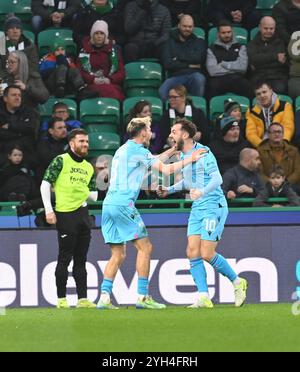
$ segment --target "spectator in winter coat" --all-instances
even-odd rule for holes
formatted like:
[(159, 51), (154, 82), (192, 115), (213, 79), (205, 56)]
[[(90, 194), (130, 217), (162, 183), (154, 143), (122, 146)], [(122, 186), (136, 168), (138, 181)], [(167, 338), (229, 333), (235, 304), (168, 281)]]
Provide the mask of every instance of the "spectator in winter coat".
[(0, 69), (0, 76), (2, 79), (2, 83), (5, 83), (7, 85), (14, 85), (19, 86), (22, 91), (22, 100), (25, 106), (29, 106), (35, 108), (40, 104), (46, 102), (49, 97), (49, 93), (44, 84), (39, 72), (33, 71), (30, 75), (28, 60), (26, 54), (22, 51), (17, 50), (9, 53), (7, 61), (7, 66), (5, 70)]
[(167, 142), (167, 140), (173, 124), (178, 118), (185, 118), (191, 121), (195, 124), (197, 128), (197, 132), (194, 140), (200, 142), (205, 145), (207, 145), (210, 139), (211, 126), (203, 111), (200, 109), (193, 106), (191, 99), (187, 97), (187, 92), (186, 88), (182, 85), (178, 85), (169, 91), (168, 100), (169, 98), (169, 108), (165, 110), (162, 117), (160, 121), (160, 131), (162, 135), (162, 139), (164, 146)]
[(244, 27), (248, 29), (252, 29), (258, 25), (261, 15), (259, 11), (255, 9), (257, 4), (257, 0), (210, 0), (207, 11), (208, 13), (208, 20), (216, 26), (220, 23), (219, 22), (225, 19), (236, 25)]
[(56, 97), (61, 98), (68, 94), (72, 94), (76, 95), (78, 100), (80, 100), (95, 97), (96, 94), (88, 89), (87, 85), (84, 81), (79, 70), (78, 69), (72, 56), (67, 56), (63, 40), (56, 40), (51, 47), (51, 51), (48, 53), (40, 60), (39, 65), (40, 72), (51, 95), (55, 95)]
[(278, 33), (284, 41), (287, 46), (289, 42), (291, 35), (296, 31), (300, 31), (300, 0), (281, 0), (276, 4), (275, 4), (272, 11), (272, 15), (276, 21), (277, 25)]
[(294, 99), (300, 96), (300, 30), (294, 32), (291, 37), (288, 47), (289, 61), (290, 62), (289, 71), (288, 92), (290, 96)]
[(38, 72), (38, 53), (37, 48), (34, 43), (25, 36), (24, 35), (22, 29), (22, 23), (20, 19), (14, 16), (9, 16), (4, 23), (4, 29), (5, 33), (0, 38), (0, 58), (3, 71), (6, 67), (7, 58), (9, 53), (13, 51), (23, 51), (26, 55), (28, 60), (29, 68), (29, 75), (33, 72)]
[(73, 34), (73, 38), (77, 45), (82, 49), (82, 40), (90, 34), (90, 31), (94, 23), (98, 20), (102, 20), (106, 22), (108, 26), (110, 33), (110, 37), (115, 43), (123, 45), (125, 41), (124, 32), (124, 23), (123, 18), (124, 9), (126, 0), (118, 0), (118, 2), (115, 6), (111, 0), (92, 0), (89, 5), (87, 5), (83, 8), (81, 8), (74, 22)]
[(220, 125), (221, 133), (222, 137), (216, 139), (209, 144), (209, 146), (216, 158), (221, 175), (224, 174), (227, 170), (236, 166), (239, 162), (239, 156), (241, 151), (245, 148), (249, 147), (249, 143), (242, 137), (240, 135), (240, 131), (239, 122), (233, 117), (228, 117), (222, 118)]
[(163, 44), (167, 41), (171, 27), (171, 17), (167, 8), (159, 3), (159, 0), (133, 0), (128, 3), (125, 8), (124, 21), (124, 25), (125, 31), (128, 41), (124, 49), (126, 63), (138, 60), (139, 58), (152, 57), (159, 58), (162, 50)]
[(3, 96), (0, 100), (0, 166), (1, 164), (1, 158), (5, 158), (11, 146), (18, 144), (22, 147), (25, 163), (34, 168), (37, 162), (36, 154), (35, 151), (36, 137), (39, 125), (39, 115), (36, 110), (30, 108), (22, 104), (22, 92), (20, 86), (12, 85), (5, 88)]
[[(276, 165), (270, 169), (269, 174), (269, 180), (262, 191), (261, 190), (253, 203), (253, 207), (281, 207), (285, 205), (290, 206), (300, 206), (300, 200), (296, 193), (290, 186), (285, 176), (284, 170), (280, 166)], [(282, 204), (278, 204), (278, 203), (271, 205), (267, 202), (269, 198), (287, 198), (289, 202)]]
[[(246, 121), (244, 117), (243, 118), (242, 108), (240, 104), (233, 99), (229, 98), (224, 101), (224, 112), (218, 117), (216, 119), (213, 137), (216, 138), (221, 138), (223, 137), (221, 131), (221, 120), (226, 117), (230, 116), (235, 118), (239, 125), (240, 133), (240, 138), (242, 139), (246, 139), (245, 131), (246, 129)], [(250, 147), (252, 146), (247, 146)]]
[(199, 96), (203, 96), (205, 89), (205, 77), (203, 74), (204, 67), (206, 59), (206, 45), (204, 39), (198, 38), (193, 34), (194, 22), (192, 17), (188, 15), (184, 15), (180, 19), (177, 30), (172, 31), (169, 39), (164, 46), (161, 58), (162, 65), (168, 73), (168, 77), (161, 86), (159, 91), (162, 100), (166, 101), (168, 97), (168, 93), (170, 89), (180, 84), (184, 85), (190, 95)]
[(83, 44), (83, 48), (80, 52), (78, 65), (84, 80), (88, 85), (91, 90), (98, 93), (99, 97), (114, 98), (122, 101), (125, 97), (122, 88), (122, 84), (125, 77), (125, 71), (121, 54), (118, 48), (114, 47), (111, 40), (108, 37), (109, 34), (107, 22), (101, 21), (96, 21), (92, 27), (89, 38), (84, 39)]
[(193, 19), (195, 23), (196, 24), (201, 27), (205, 25), (200, 23), (200, 21), (201, 5), (199, 0), (160, 0), (160, 3), (166, 7), (167, 7), (171, 15), (172, 22), (172, 26), (177, 26), (178, 23), (180, 19), (183, 15), (189, 15), (194, 18)]
[(209, 96), (212, 97), (230, 92), (250, 98), (253, 98), (253, 91), (250, 82), (245, 78), (248, 66), (248, 59), (246, 47), (235, 40), (233, 33), (232, 25), (227, 21), (222, 21), (218, 27), (218, 40), (212, 44), (207, 51), (206, 67), (210, 77), (209, 80)]
[(300, 184), (300, 156), (297, 148), (287, 143), (284, 139), (284, 129), (282, 125), (273, 121), (268, 130), (268, 139), (258, 147), (258, 153), (259, 152), (262, 165), (262, 175), (265, 180), (269, 177), (270, 169), (275, 165), (279, 165), (283, 170), (288, 182), (296, 189)]
[(240, 153), (239, 164), (232, 168), (226, 171), (223, 177), (223, 181), (222, 188), (227, 199), (243, 198), (248, 197), (256, 197), (263, 188), (263, 184), (258, 174), (259, 169), (261, 164), (258, 152), (254, 149), (244, 148)]
[(0, 201), (24, 201), (33, 198), (37, 197), (39, 193), (37, 187), (35, 183), (34, 175), (31, 169), (24, 163), (23, 158), (23, 153), (22, 148), (18, 145), (13, 145), (9, 151), (7, 157), (7, 161), (3, 168), (0, 171)]
[(259, 27), (259, 31), (253, 40), (248, 43), (248, 54), (251, 71), (253, 86), (258, 81), (263, 79), (269, 81), (274, 91), (279, 94), (286, 94), (287, 92), (288, 69), (286, 51), (284, 43), (276, 32), (276, 25), (275, 20), (271, 17), (262, 17)]
[(268, 129), (273, 122), (280, 123), (284, 128), (284, 139), (289, 142), (290, 142), (294, 134), (295, 128), (293, 108), (290, 103), (280, 100), (268, 82), (263, 81), (256, 83), (255, 92), (257, 103), (251, 108), (249, 108), (246, 114), (246, 139), (251, 143), (253, 147), (258, 147), (262, 142), (264, 140), (268, 138)]
[(52, 27), (72, 27), (74, 19), (81, 6), (81, 0), (33, 0), (31, 2), (31, 7), (33, 15), (31, 22), (33, 31), (37, 34), (45, 28)]
[[(70, 114), (68, 106), (66, 103), (58, 101), (53, 105), (52, 112), (52, 118), (61, 119), (65, 124), (68, 132), (74, 129), (83, 127), (80, 121), (72, 119), (70, 116)], [(48, 137), (49, 122), (50, 121), (45, 121), (40, 125), (41, 138)]]

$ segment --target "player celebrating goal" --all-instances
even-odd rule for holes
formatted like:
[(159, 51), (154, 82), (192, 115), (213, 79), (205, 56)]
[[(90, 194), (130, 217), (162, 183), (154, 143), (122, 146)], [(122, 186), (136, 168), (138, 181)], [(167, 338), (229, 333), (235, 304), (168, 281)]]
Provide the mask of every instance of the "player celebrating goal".
[[(224, 257), (216, 252), (217, 245), (223, 231), (228, 212), (227, 203), (221, 187), (222, 179), (214, 156), (210, 151), (206, 156), (183, 170), (183, 177), (181, 181), (165, 190), (158, 190), (158, 194), (162, 197), (184, 189), (190, 191), (190, 195), (193, 202), (188, 224), (187, 236), (188, 236), (187, 256), (190, 261), (190, 271), (199, 292), (199, 297), (196, 303), (190, 306), (192, 308), (197, 308), (201, 307), (212, 308), (213, 304), (210, 299), (208, 293), (208, 288), (206, 280), (206, 271), (204, 266), (203, 259), (211, 264), (215, 270), (229, 279), (234, 284), (235, 298), (235, 306), (241, 307), (246, 299), (247, 281), (237, 276)], [(193, 141), (197, 128), (193, 123), (185, 119), (179, 119), (172, 125), (170, 136), (176, 144), (177, 150), (181, 151), (181, 159), (186, 159), (191, 153), (197, 149), (205, 149), (209, 151), (207, 147)]]
[(102, 217), (102, 232), (105, 242), (111, 246), (111, 257), (105, 268), (103, 281), (101, 287), (101, 296), (97, 305), (97, 309), (118, 309), (110, 302), (114, 279), (125, 257), (126, 251), (126, 242), (132, 241), (137, 250), (136, 267), (138, 275), (138, 296), (136, 308), (141, 309), (164, 309), (166, 306), (155, 301), (148, 293), (148, 281), (152, 246), (145, 226), (134, 204), (139, 194), (146, 171), (150, 167), (167, 175), (178, 171), (187, 165), (200, 159), (206, 151), (202, 148), (193, 152), (181, 162), (165, 165), (161, 160), (172, 155), (175, 150), (170, 149), (158, 158), (153, 156), (148, 149), (152, 135), (151, 128), (151, 117), (132, 119), (128, 125), (127, 130), (129, 140), (117, 150), (112, 162), (112, 171), (109, 189), (103, 204)]

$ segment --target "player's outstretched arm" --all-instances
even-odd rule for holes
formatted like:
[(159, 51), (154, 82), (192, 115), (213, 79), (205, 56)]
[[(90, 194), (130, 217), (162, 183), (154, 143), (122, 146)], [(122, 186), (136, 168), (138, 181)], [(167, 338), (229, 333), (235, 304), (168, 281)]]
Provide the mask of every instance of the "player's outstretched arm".
[(167, 176), (176, 172), (180, 170), (186, 166), (192, 163), (197, 161), (201, 158), (207, 153), (207, 149), (205, 149), (201, 148), (201, 149), (196, 150), (188, 157), (183, 160), (181, 160), (172, 164), (165, 164), (160, 161), (154, 162), (153, 167)]

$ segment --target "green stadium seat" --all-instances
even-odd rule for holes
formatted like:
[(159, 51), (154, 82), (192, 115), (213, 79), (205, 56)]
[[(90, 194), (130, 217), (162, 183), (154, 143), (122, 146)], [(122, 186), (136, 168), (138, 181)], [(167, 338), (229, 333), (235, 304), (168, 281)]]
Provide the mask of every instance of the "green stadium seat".
[(293, 100), (290, 96), (281, 94), (278, 95), (281, 101), (282, 100), (288, 102), (293, 106)]
[(105, 132), (101, 133), (97, 132), (90, 132), (89, 135), (89, 152), (88, 157), (91, 158), (98, 156), (103, 154), (114, 155), (115, 151), (119, 148), (120, 144), (120, 139), (119, 135), (115, 133)]
[(272, 14), (272, 10), (273, 6), (280, 0), (257, 0), (257, 2), (256, 9), (260, 10), (263, 15), (270, 15)]
[(253, 40), (259, 31), (259, 29), (260, 28), (256, 27), (252, 29), (251, 28), (250, 35), (250, 40)]
[(126, 76), (125, 79), (124, 87), (127, 97), (144, 96), (148, 96), (159, 97), (158, 89), (162, 82), (162, 68), (160, 64), (153, 62), (132, 62), (125, 65)]
[(13, 13), (18, 17), (24, 22), (29, 22), (32, 17), (31, 4), (31, 0), (1, 0), (0, 11), (0, 23), (2, 23), (5, 19), (7, 14), (12, 13)]
[(201, 39), (206, 40), (206, 37), (205, 30), (199, 27), (194, 27), (193, 31), (194, 35), (198, 37), (199, 38), (203, 38)]
[(117, 133), (117, 126), (114, 124), (101, 124), (97, 123), (99, 124), (84, 124), (83, 127), (87, 132), (88, 133), (105, 133), (103, 132)]
[(124, 100), (123, 105), (123, 123), (125, 126), (128, 121), (128, 116), (129, 112), (134, 105), (138, 102), (142, 100), (145, 100), (150, 102), (152, 107), (152, 116), (153, 120), (158, 121), (161, 117), (163, 113), (163, 104), (160, 98), (154, 97), (148, 97), (144, 96), (146, 97), (131, 97)]
[(35, 42), (35, 36), (33, 32), (28, 30), (23, 30), (23, 32), (24, 36), (30, 40), (34, 45)]
[(63, 40), (64, 44), (65, 44), (67, 53), (71, 54), (75, 56), (77, 55), (77, 47), (73, 40), (72, 32), (74, 32), (70, 29), (56, 28), (50, 28), (52, 29), (47, 29), (38, 33), (38, 40), (39, 55), (42, 56), (48, 53), (49, 51), (50, 46), (55, 42), (55, 39), (59, 40)]
[(220, 115), (224, 112), (224, 103), (226, 100), (230, 100), (238, 102), (241, 106), (242, 112), (245, 116), (245, 114), (248, 109), (250, 105), (250, 101), (247, 97), (231, 94), (227, 94), (225, 95), (217, 96), (212, 98), (209, 103), (210, 117), (211, 120), (214, 120)]
[[(247, 45), (248, 41), (248, 32), (245, 28), (234, 26), (233, 29), (233, 31), (237, 41), (241, 44), (243, 45)], [(216, 41), (217, 37), (217, 29), (215, 26), (208, 31), (208, 44), (209, 46)]]
[(300, 110), (300, 96), (298, 96), (295, 100), (295, 108), (296, 112), (298, 110)]
[(189, 96), (190, 99), (191, 97), (194, 106), (197, 108), (200, 108), (207, 116), (207, 103), (205, 98), (204, 97), (194, 96)]
[(49, 120), (52, 115), (52, 113), (53, 105), (58, 102), (62, 102), (68, 105), (68, 107), (70, 115), (70, 119), (76, 120), (77, 118), (77, 104), (74, 100), (66, 98), (60, 98), (50, 97), (44, 104), (40, 105), (39, 106), (39, 110), (40, 116), (42, 121)]
[(107, 124), (114, 125), (117, 129), (119, 125), (120, 121), (120, 105), (118, 100), (111, 98), (93, 98), (80, 101), (80, 115), (79, 117), (81, 122), (86, 125), (91, 124)]

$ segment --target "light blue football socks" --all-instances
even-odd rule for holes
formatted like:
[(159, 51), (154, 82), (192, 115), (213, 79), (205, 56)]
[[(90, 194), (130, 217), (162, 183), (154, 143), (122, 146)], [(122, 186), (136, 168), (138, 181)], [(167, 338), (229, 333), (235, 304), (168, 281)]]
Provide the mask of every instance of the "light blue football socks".
[(190, 272), (197, 287), (198, 291), (198, 292), (203, 293), (208, 293), (207, 279), (206, 281), (207, 276), (202, 257), (201, 259), (199, 256), (198, 258), (190, 259)]
[(236, 274), (228, 263), (226, 259), (221, 255), (217, 253), (210, 261), (209, 263), (213, 266), (216, 271), (226, 277), (232, 282), (236, 280), (237, 276), (237, 274)]
[(139, 277), (138, 280), (138, 295), (141, 296), (147, 296), (148, 294), (149, 285), (149, 281), (148, 278), (143, 277)]
[(113, 280), (104, 278), (104, 279), (101, 286), (101, 293), (106, 293), (110, 295), (111, 295), (113, 286)]

